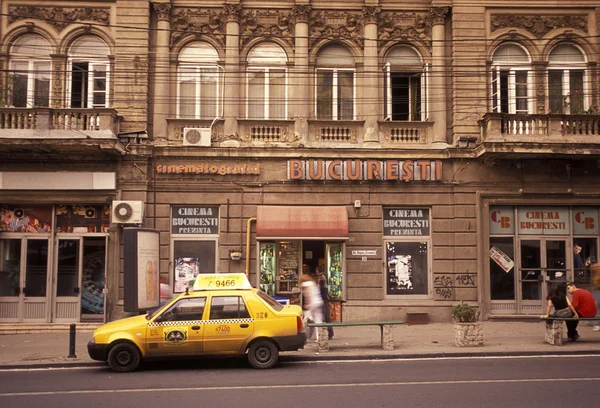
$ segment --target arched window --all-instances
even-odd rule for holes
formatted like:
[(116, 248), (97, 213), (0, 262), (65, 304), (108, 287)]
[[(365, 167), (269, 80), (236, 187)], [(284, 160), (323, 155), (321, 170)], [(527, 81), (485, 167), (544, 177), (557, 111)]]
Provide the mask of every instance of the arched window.
[(10, 49), (10, 73), (8, 85), (10, 90), (10, 94), (11, 104), (16, 107), (48, 107), (51, 95), (51, 80), (52, 66), (50, 56), (52, 52), (49, 44), (43, 37), (33, 34), (28, 34), (18, 38), (12, 45)]
[(316, 60), (316, 115), (318, 119), (331, 120), (355, 120), (355, 62), (353, 57), (349, 50), (343, 46), (336, 44), (331, 44), (319, 51)]
[(533, 97), (531, 66), (530, 58), (526, 51), (521, 47), (515, 44), (504, 44), (497, 48), (493, 55), (492, 61), (491, 80), (491, 108), (492, 112), (498, 112), (514, 114), (530, 114), (533, 110)]
[(428, 66), (423, 63), (418, 53), (409, 46), (397, 46), (390, 50), (385, 57), (384, 74), (384, 116), (386, 120), (406, 120), (417, 121), (426, 120), (428, 116), (427, 107), (427, 70)]
[(562, 43), (554, 47), (549, 54), (548, 79), (549, 111), (553, 113), (579, 114), (589, 110), (589, 105), (588, 88), (586, 85), (586, 76), (585, 71), (586, 63), (586, 59), (583, 53), (578, 48), (571, 44)]
[(247, 77), (247, 96), (246, 117), (252, 119), (283, 119), (287, 118), (287, 79), (286, 81), (287, 71), (286, 67), (287, 61), (287, 56), (284, 50), (276, 44), (272, 43), (264, 43), (255, 47), (249, 52), (247, 60), (248, 64)]
[(72, 108), (103, 108), (109, 106), (109, 100), (110, 78), (109, 71), (110, 67), (109, 62), (109, 48), (103, 40), (95, 36), (88, 35), (80, 37), (71, 44), (68, 51), (69, 61), (70, 80), (68, 84), (68, 105)]
[(178, 56), (178, 86), (177, 90), (178, 96), (178, 117), (182, 118), (203, 119), (213, 119), (219, 116), (221, 112), (220, 105), (220, 91), (221, 87), (218, 62), (218, 54), (212, 45), (205, 42), (194, 42), (185, 47)]

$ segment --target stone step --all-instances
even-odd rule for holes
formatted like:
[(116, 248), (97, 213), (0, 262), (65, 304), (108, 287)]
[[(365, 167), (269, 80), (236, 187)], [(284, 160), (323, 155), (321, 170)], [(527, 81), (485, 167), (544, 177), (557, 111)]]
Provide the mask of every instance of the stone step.
[[(21, 334), (57, 333), (68, 333), (70, 329), (70, 323), (4, 323), (0, 325), (0, 335)], [(76, 323), (76, 332), (79, 333), (83, 332), (88, 333), (92, 332), (103, 324), (101, 323)]]

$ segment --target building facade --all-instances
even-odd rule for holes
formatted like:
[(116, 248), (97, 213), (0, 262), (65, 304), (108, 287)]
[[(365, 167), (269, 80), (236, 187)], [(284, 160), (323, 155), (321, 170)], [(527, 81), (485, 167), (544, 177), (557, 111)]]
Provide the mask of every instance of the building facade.
[(257, 287), (285, 302), (299, 302), (298, 276), (323, 264), (328, 278), (331, 318), (348, 321), (406, 318), (407, 313), (427, 313), (430, 321), (449, 321), (451, 306), (462, 300), (479, 305), (485, 318), (542, 315), (551, 285), (575, 279), (582, 287), (590, 284), (589, 265), (597, 261), (600, 200), (600, 128), (598, 68), (600, 8), (595, 0), (573, 0), (563, 7), (549, 1), (509, 2), (360, 0), (339, 2), (309, 0), (283, 1), (268, 6), (258, 1), (116, 1), (54, 2), (2, 1), (0, 132), (0, 322), (108, 321), (125, 315), (126, 272), (123, 263), (123, 227), (138, 226), (160, 231), (158, 272), (167, 294), (182, 292), (199, 273), (245, 272)]

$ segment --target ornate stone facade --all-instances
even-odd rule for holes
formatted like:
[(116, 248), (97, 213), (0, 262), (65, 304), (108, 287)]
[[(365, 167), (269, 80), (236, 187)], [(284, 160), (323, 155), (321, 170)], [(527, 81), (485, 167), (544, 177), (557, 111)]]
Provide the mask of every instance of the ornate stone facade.
[(538, 38), (542, 38), (551, 31), (558, 28), (573, 28), (588, 33), (588, 25), (587, 16), (583, 15), (529, 15), (507, 14), (491, 14), (491, 30), (492, 32), (505, 28), (512, 27), (525, 29), (530, 32)]
[(311, 45), (315, 44), (317, 41), (325, 39), (330, 40), (344, 39), (355, 43), (357, 47), (362, 47), (364, 30), (363, 21), (363, 17), (360, 13), (344, 12), (325, 12), (319, 11), (317, 12), (311, 12), (309, 27), (309, 41)]
[(432, 26), (430, 17), (427, 13), (407, 12), (388, 12), (379, 15), (378, 33), (378, 37), (381, 47), (385, 47), (391, 43), (397, 41), (407, 41), (412, 40), (424, 43), (431, 40), (431, 28)]
[(253, 39), (259, 37), (269, 39), (274, 37), (279, 38), (285, 41), (291, 46), (293, 46), (295, 30), (295, 26), (293, 22), (293, 13), (289, 11), (257, 10), (253, 10), (243, 13), (240, 19), (241, 30), (241, 45), (243, 46)]
[(171, 45), (175, 44), (183, 37), (192, 34), (197, 36), (208, 35), (215, 39), (221, 46), (225, 45), (226, 24), (224, 14), (222, 10), (218, 10), (202, 8), (192, 9), (187, 8), (183, 9), (179, 9), (171, 15)]
[(153, 9), (157, 16), (158, 20), (169, 20), (172, 8), (171, 4), (167, 3), (152, 3)]
[(94, 8), (88, 7), (84, 8), (62, 7), (15, 6), (10, 5), (8, 11), (8, 19), (9, 23), (24, 19), (36, 19), (44, 21), (56, 28), (59, 32), (69, 25), (85, 21), (92, 21), (107, 25), (110, 23), (110, 8)]

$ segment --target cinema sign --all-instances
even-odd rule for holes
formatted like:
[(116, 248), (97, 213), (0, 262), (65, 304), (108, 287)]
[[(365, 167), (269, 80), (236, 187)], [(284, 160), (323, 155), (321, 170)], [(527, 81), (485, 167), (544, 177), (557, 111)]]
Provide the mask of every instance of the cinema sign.
[(398, 180), (407, 182), (414, 181), (442, 181), (442, 162), (422, 159), (412, 160), (362, 160), (358, 159), (334, 160), (314, 159), (310, 160), (288, 160), (288, 180), (347, 180), (351, 181), (362, 180)]

